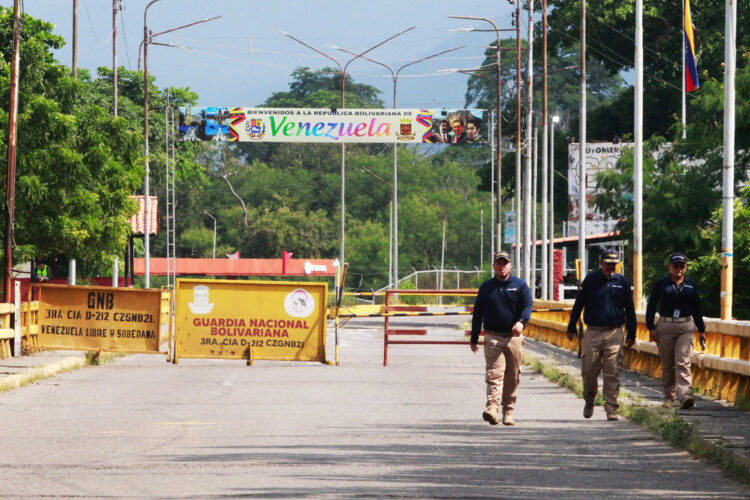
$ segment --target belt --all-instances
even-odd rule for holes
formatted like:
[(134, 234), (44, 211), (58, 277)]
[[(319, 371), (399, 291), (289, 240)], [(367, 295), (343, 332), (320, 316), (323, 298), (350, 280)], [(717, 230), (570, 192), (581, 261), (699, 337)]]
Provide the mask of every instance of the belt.
[(512, 335), (514, 334), (510, 331), (506, 332), (489, 330), (485, 330), (485, 334), (489, 334), (498, 336), (506, 338), (514, 336)]
[(689, 321), (693, 318), (691, 317), (681, 317), (677, 318), (669, 317), (664, 317), (660, 319), (662, 320), (673, 323), (681, 323)]
[(611, 330), (619, 328), (623, 327), (622, 326), (622, 324), (608, 324), (606, 325), (587, 325), (587, 328), (599, 330)]

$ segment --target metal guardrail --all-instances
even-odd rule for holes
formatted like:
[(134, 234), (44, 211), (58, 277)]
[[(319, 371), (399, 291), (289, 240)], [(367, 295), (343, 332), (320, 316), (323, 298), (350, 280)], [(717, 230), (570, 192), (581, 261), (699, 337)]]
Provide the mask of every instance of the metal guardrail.
[[(692, 360), (693, 387), (707, 395), (732, 402), (740, 400), (750, 401), (750, 321), (732, 321), (709, 318), (704, 318), (707, 336), (706, 351), (695, 350)], [(578, 351), (578, 337), (571, 341), (567, 340), (566, 331), (570, 312), (550, 311), (535, 311), (527, 327), (527, 335), (572, 351)], [(631, 349), (625, 349), (623, 364), (626, 368), (649, 374), (655, 377), (661, 377), (661, 367), (657, 344), (649, 340), (649, 333), (645, 323), (645, 314), (641, 312), (636, 314), (638, 323), (636, 344)], [(572, 308), (572, 302), (535, 301), (535, 306), (557, 309)], [(698, 345), (696, 334), (694, 345)]]

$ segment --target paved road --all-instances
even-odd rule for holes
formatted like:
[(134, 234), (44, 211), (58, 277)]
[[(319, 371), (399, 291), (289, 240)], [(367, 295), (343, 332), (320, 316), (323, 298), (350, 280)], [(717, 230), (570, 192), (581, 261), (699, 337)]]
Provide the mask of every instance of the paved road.
[(466, 346), (392, 346), (388, 368), (382, 367), (382, 328), (360, 321), (340, 330), (342, 366), (261, 362), (250, 368), (236, 361), (184, 360), (172, 366), (159, 356), (130, 356), (102, 366), (83, 369), (0, 395), (0, 470), (2, 477), (0, 497), (151, 498), (321, 497), (550, 498), (748, 498), (749, 487), (724, 477), (718, 469), (670, 447), (650, 433), (626, 421), (607, 422), (599, 411), (590, 422), (581, 418), (582, 402), (531, 371), (523, 373), (515, 427), (489, 426), (481, 419), (484, 397), (482, 354), (472, 354)]

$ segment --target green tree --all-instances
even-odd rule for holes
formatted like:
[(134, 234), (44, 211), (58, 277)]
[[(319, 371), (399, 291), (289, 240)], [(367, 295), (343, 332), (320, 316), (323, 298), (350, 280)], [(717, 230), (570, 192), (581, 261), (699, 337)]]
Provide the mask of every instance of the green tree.
[[(289, 91), (273, 93), (264, 103), (263, 107), (282, 107), (337, 108), (341, 107), (342, 91), (342, 81), (339, 69), (327, 67), (315, 72), (306, 67), (299, 67), (292, 72), (292, 80)], [(383, 102), (377, 97), (381, 92), (370, 85), (355, 83), (349, 74), (345, 77), (345, 104), (347, 108), (383, 108)]]
[[(674, 2), (665, 2), (658, 0), (644, 0), (643, 25), (645, 95), (644, 100), (644, 132), (647, 137), (655, 134), (667, 137), (675, 135), (669, 131), (680, 118), (682, 69), (681, 56), (683, 48), (681, 0)], [(587, 3), (587, 65), (593, 63), (602, 65), (608, 73), (614, 75), (632, 70), (634, 63), (633, 51), (635, 35), (635, 2), (623, 2), (616, 0), (602, 0)], [(724, 8), (709, 0), (691, 0), (692, 21), (695, 27), (697, 56), (701, 82), (722, 77), (724, 56)], [(549, 44), (551, 53), (576, 52), (580, 38), (580, 17), (581, 1), (553, 0), (549, 4)], [(633, 128), (633, 91), (621, 94), (589, 117), (587, 122), (589, 137), (608, 139), (615, 135), (630, 134)], [(737, 12), (737, 26), (746, 26), (750, 21), (750, 1), (739, 0)], [(740, 30), (737, 34), (737, 46), (740, 53), (745, 52), (750, 45), (750, 33)], [(692, 107), (699, 92), (690, 94), (688, 101), (688, 116), (690, 120), (699, 112)], [(738, 60), (738, 68), (746, 62)]]
[[(690, 271), (704, 285), (702, 293), (712, 295), (707, 300), (709, 314), (718, 315), (718, 302), (713, 295), (714, 290), (718, 295), (718, 272), (717, 259), (720, 252), (721, 217), (716, 214), (720, 211), (723, 184), (723, 86), (721, 82), (711, 79), (704, 84), (701, 92), (695, 99), (696, 118), (687, 125), (687, 140), (668, 143), (662, 138), (654, 137), (644, 145), (643, 214), (644, 283), (648, 286), (654, 278), (663, 274), (666, 256), (673, 251), (683, 251), (692, 259), (697, 259), (697, 265)], [(633, 201), (622, 194), (632, 192), (633, 158), (631, 151), (625, 153), (618, 163), (618, 168), (598, 175), (597, 184), (604, 193), (596, 199), (597, 207), (611, 217), (622, 219), (618, 227), (628, 235), (633, 231)], [(747, 179), (750, 157), (750, 65), (745, 65), (737, 73), (736, 86), (737, 91), (735, 149), (735, 181), (739, 186)], [(735, 293), (738, 297), (750, 293), (750, 285), (741, 280), (735, 280)], [(735, 222), (735, 238), (743, 243), (746, 239), (743, 222)], [(735, 262), (746, 262), (747, 249), (739, 245), (735, 250)], [(747, 203), (747, 192), (743, 192), (742, 203)], [(747, 208), (743, 206), (742, 221)]]
[[(750, 318), (750, 287), (743, 278), (750, 273), (750, 232), (744, 229), (750, 226), (750, 187), (745, 186), (739, 193), (734, 206), (734, 221), (735, 233), (734, 237), (733, 282), (733, 317), (739, 319), (746, 320)], [(689, 275), (695, 279), (698, 283), (705, 315), (712, 317), (721, 317), (720, 291), (721, 255), (721, 226), (723, 211), (720, 207), (713, 214), (704, 232), (704, 236), (710, 240), (712, 247), (710, 251), (689, 263)]]
[[(14, 261), (24, 261), (35, 255), (53, 257), (61, 254), (78, 259), (82, 273), (100, 270), (102, 265), (123, 249), (130, 229), (127, 219), (137, 207), (129, 198), (143, 176), (140, 137), (130, 129), (125, 119), (114, 119), (106, 109), (82, 98), (92, 91), (86, 78), (75, 80), (68, 75), (69, 70), (52, 59), (51, 49), (61, 47), (62, 40), (51, 33), (53, 25), (24, 15), (21, 51), (18, 128), (14, 241)], [(0, 89), (3, 95), (8, 95), (13, 9), (0, 8), (0, 47), (4, 61), (0, 70)], [(6, 101), (1, 104), (0, 124), (7, 129), (8, 123), (7, 105)], [(2, 136), (3, 149), (7, 146)]]

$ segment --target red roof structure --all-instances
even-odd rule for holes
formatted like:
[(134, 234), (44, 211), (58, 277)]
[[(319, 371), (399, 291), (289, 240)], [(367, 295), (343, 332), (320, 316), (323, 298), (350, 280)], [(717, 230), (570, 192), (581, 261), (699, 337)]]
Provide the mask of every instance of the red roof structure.
[[(333, 265), (333, 260), (319, 259), (289, 259), (284, 273), (283, 259), (219, 259), (177, 258), (175, 274), (179, 275), (236, 276), (324, 276), (328, 277), (335, 276), (335, 269)], [(149, 261), (150, 275), (167, 275), (167, 258), (151, 258)], [(144, 275), (145, 259), (136, 257), (133, 261), (133, 271), (135, 275)]]

